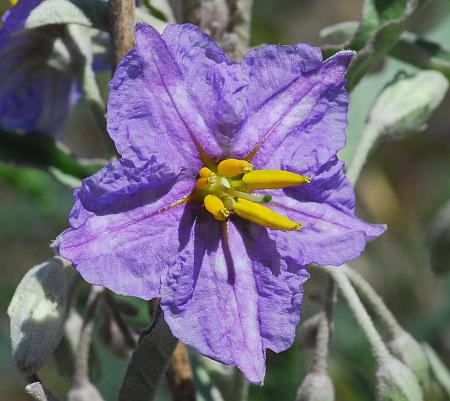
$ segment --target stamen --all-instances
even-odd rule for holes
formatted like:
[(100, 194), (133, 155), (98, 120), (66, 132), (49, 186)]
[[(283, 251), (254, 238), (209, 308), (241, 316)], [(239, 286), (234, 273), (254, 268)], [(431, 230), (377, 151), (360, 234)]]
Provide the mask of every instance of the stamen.
[(208, 188), (210, 184), (208, 180), (208, 178), (204, 177), (203, 178), (199, 178), (196, 182), (196, 188), (202, 190)]
[(205, 207), (217, 220), (221, 221), (225, 220), (225, 218), (229, 216), (229, 211), (225, 208), (224, 204), (220, 198), (214, 195), (207, 195), (204, 199), (204, 203)]
[(302, 184), (311, 182), (311, 178), (287, 171), (277, 170), (256, 170), (245, 174), (242, 178), (242, 182), (247, 185), (247, 189), (251, 190), (264, 189), (278, 189)]
[(245, 199), (251, 202), (258, 203), (266, 203), (271, 201), (272, 197), (272, 196), (267, 194), (263, 195), (259, 195), (246, 193), (235, 189), (229, 188), (223, 186), (219, 186), (218, 189), (219, 190), (226, 193), (226, 194), (231, 195), (234, 197)]
[(215, 175), (215, 173), (207, 167), (204, 167), (199, 170), (199, 176), (203, 178), (207, 178), (211, 176)]
[(224, 177), (231, 177), (246, 173), (253, 171), (253, 165), (248, 162), (244, 160), (232, 159), (225, 159), (219, 163), (217, 170), (217, 175)]
[(234, 212), (243, 218), (251, 221), (262, 226), (275, 229), (292, 231), (301, 229), (302, 225), (300, 223), (293, 221), (288, 218), (277, 213), (266, 207), (241, 198), (239, 198), (234, 206)]

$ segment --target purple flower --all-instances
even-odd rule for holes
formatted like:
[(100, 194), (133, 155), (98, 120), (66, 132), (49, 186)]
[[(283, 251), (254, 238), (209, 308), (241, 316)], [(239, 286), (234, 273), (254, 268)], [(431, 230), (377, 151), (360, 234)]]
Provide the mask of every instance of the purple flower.
[[(69, 59), (64, 60), (64, 53), (56, 60), (55, 50), (60, 46), (60, 34), (64, 28), (60, 26), (50, 26), (29, 30), (24, 30), (25, 22), (31, 11), (40, 4), (42, 0), (21, 0), (3, 18), (4, 24), (0, 31), (0, 54), (1, 58), (0, 71), (2, 78), (0, 85), (0, 127), (6, 130), (16, 130), (25, 132), (38, 131), (57, 136), (60, 132), (61, 128), (71, 106), (79, 97), (76, 75)], [(68, 65), (63, 69), (57, 67), (64, 64)]]
[(136, 28), (136, 46), (121, 62), (110, 85), (108, 112), (108, 129), (122, 157), (83, 182), (83, 187), (75, 192), (75, 204), (70, 217), (71, 228), (62, 233), (55, 242), (59, 253), (70, 260), (88, 282), (104, 286), (118, 293), (148, 299), (159, 296), (164, 315), (174, 335), (203, 354), (221, 362), (239, 367), (251, 382), (262, 382), (265, 372), (265, 354), (267, 347), (279, 353), (292, 345), (299, 320), (304, 282), (309, 277), (305, 267), (311, 263), (338, 266), (360, 255), (368, 239), (378, 237), (385, 226), (371, 225), (354, 216), (355, 202), (352, 186), (343, 174), (344, 164), (335, 156), (345, 143), (348, 100), (343, 77), (354, 52), (343, 51), (323, 62), (319, 49), (303, 44), (284, 46), (266, 46), (250, 51), (240, 64), (230, 61), (209, 37), (193, 25), (169, 25), (161, 36), (150, 26), (138, 24)]

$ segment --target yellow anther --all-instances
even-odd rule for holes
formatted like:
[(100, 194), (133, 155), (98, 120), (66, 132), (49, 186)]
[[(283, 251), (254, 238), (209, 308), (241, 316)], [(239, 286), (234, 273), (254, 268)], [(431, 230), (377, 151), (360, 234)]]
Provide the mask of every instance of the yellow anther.
[(225, 159), (218, 164), (218, 168), (217, 173), (219, 176), (226, 177), (231, 177), (250, 172), (253, 170), (253, 165), (248, 162), (244, 160), (232, 159)]
[(204, 199), (204, 203), (205, 207), (217, 220), (221, 221), (225, 220), (225, 218), (229, 216), (229, 211), (225, 208), (224, 204), (220, 198), (214, 195), (207, 195)]
[(311, 182), (310, 178), (287, 171), (277, 170), (256, 170), (245, 174), (242, 178), (242, 182), (247, 185), (247, 190), (268, 189), (278, 189), (302, 184)]
[(256, 203), (251, 202), (239, 197), (237, 201), (234, 205), (234, 212), (241, 217), (251, 221), (262, 226), (282, 230), (286, 230), (290, 231), (299, 230), (303, 227), (300, 223), (293, 221), (288, 218), (277, 213), (266, 207)]
[(18, 0), (9, 0), (10, 4), (13, 6), (17, 4)]
[(196, 182), (196, 188), (200, 190), (202, 190), (208, 188), (210, 185), (208, 178), (203, 177), (205, 178), (199, 178)]
[(213, 171), (206, 167), (204, 167), (199, 170), (199, 176), (203, 178), (207, 178), (214, 175), (216, 174)]

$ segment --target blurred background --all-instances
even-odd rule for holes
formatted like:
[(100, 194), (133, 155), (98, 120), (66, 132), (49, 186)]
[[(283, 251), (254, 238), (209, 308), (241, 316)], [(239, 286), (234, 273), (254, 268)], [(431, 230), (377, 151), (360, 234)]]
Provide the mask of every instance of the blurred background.
[[(425, 240), (427, 230), (438, 209), (450, 198), (450, 99), (448, 95), (424, 133), (399, 141), (384, 142), (377, 147), (365, 167), (356, 189), (359, 215), (371, 222), (388, 224), (388, 230), (384, 236), (368, 245), (367, 252), (351, 264), (365, 276), (382, 296), (401, 324), (419, 340), (430, 343), (446, 363), (450, 365), (450, 274), (437, 276), (430, 270), (429, 255)], [(72, 192), (43, 172), (0, 164), (0, 361), (0, 395), (4, 401), (28, 400), (23, 390), (23, 379), (12, 365), (9, 346), (9, 324), (6, 314), (7, 306), (20, 279), (29, 268), (48, 259), (52, 254), (49, 244), (67, 225), (67, 217), (72, 205)], [(322, 45), (319, 33), (321, 28), (343, 21), (358, 20), (363, 1), (291, 0), (257, 0), (254, 7), (252, 34), (252, 44), (305, 42)], [(354, 401), (373, 400), (373, 359), (366, 340), (343, 301), (338, 300), (335, 333), (331, 346), (330, 372), (336, 386), (337, 400)], [(282, 354), (268, 353), (268, 368), (264, 387), (251, 386), (250, 401), (294, 401), (297, 387), (310, 366), (312, 351), (304, 348), (299, 335), (294, 346)], [(413, 71), (411, 67), (389, 58), (371, 74), (365, 77), (352, 94), (349, 115), (350, 122), (349, 133), (360, 131), (375, 96), (400, 70)], [(415, 21), (412, 31), (450, 47), (450, 1), (431, 1)], [(114, 400), (126, 365), (125, 361), (110, 354), (99, 341), (94, 345), (98, 361), (95, 371), (98, 386), (106, 401)], [(305, 286), (304, 319), (314, 314), (320, 307), (314, 300), (327, 283), (327, 276), (316, 269), (311, 269), (312, 276)], [(69, 379), (57, 373), (56, 364), (52, 362), (42, 371), (42, 376), (57, 394), (64, 394), (70, 384)], [(74, 116), (69, 123), (81, 133), (84, 125)], [(82, 147), (89, 157), (89, 147), (96, 144), (87, 136)], [(137, 325), (146, 325), (144, 317), (135, 319)], [(444, 396), (437, 391), (433, 399), (444, 400)], [(163, 388), (158, 399), (165, 400), (167, 396)], [(345, 152), (352, 152), (354, 145), (350, 142)], [(141, 309), (146, 307), (133, 300)]]

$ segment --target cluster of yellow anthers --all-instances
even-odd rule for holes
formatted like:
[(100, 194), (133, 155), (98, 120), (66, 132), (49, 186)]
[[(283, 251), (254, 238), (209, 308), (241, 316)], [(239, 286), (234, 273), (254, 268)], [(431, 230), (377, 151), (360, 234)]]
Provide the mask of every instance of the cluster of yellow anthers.
[(205, 208), (219, 221), (225, 221), (232, 211), (241, 217), (263, 226), (276, 229), (293, 231), (301, 229), (302, 225), (285, 217), (262, 205), (271, 201), (272, 197), (268, 194), (262, 195), (251, 192), (255, 190), (268, 189), (279, 189), (311, 182), (310, 178), (287, 171), (277, 170), (254, 170), (252, 164), (245, 160), (231, 159), (225, 159), (218, 164), (214, 171), (207, 167), (200, 168), (199, 177), (196, 184), (196, 191), (203, 199)]

